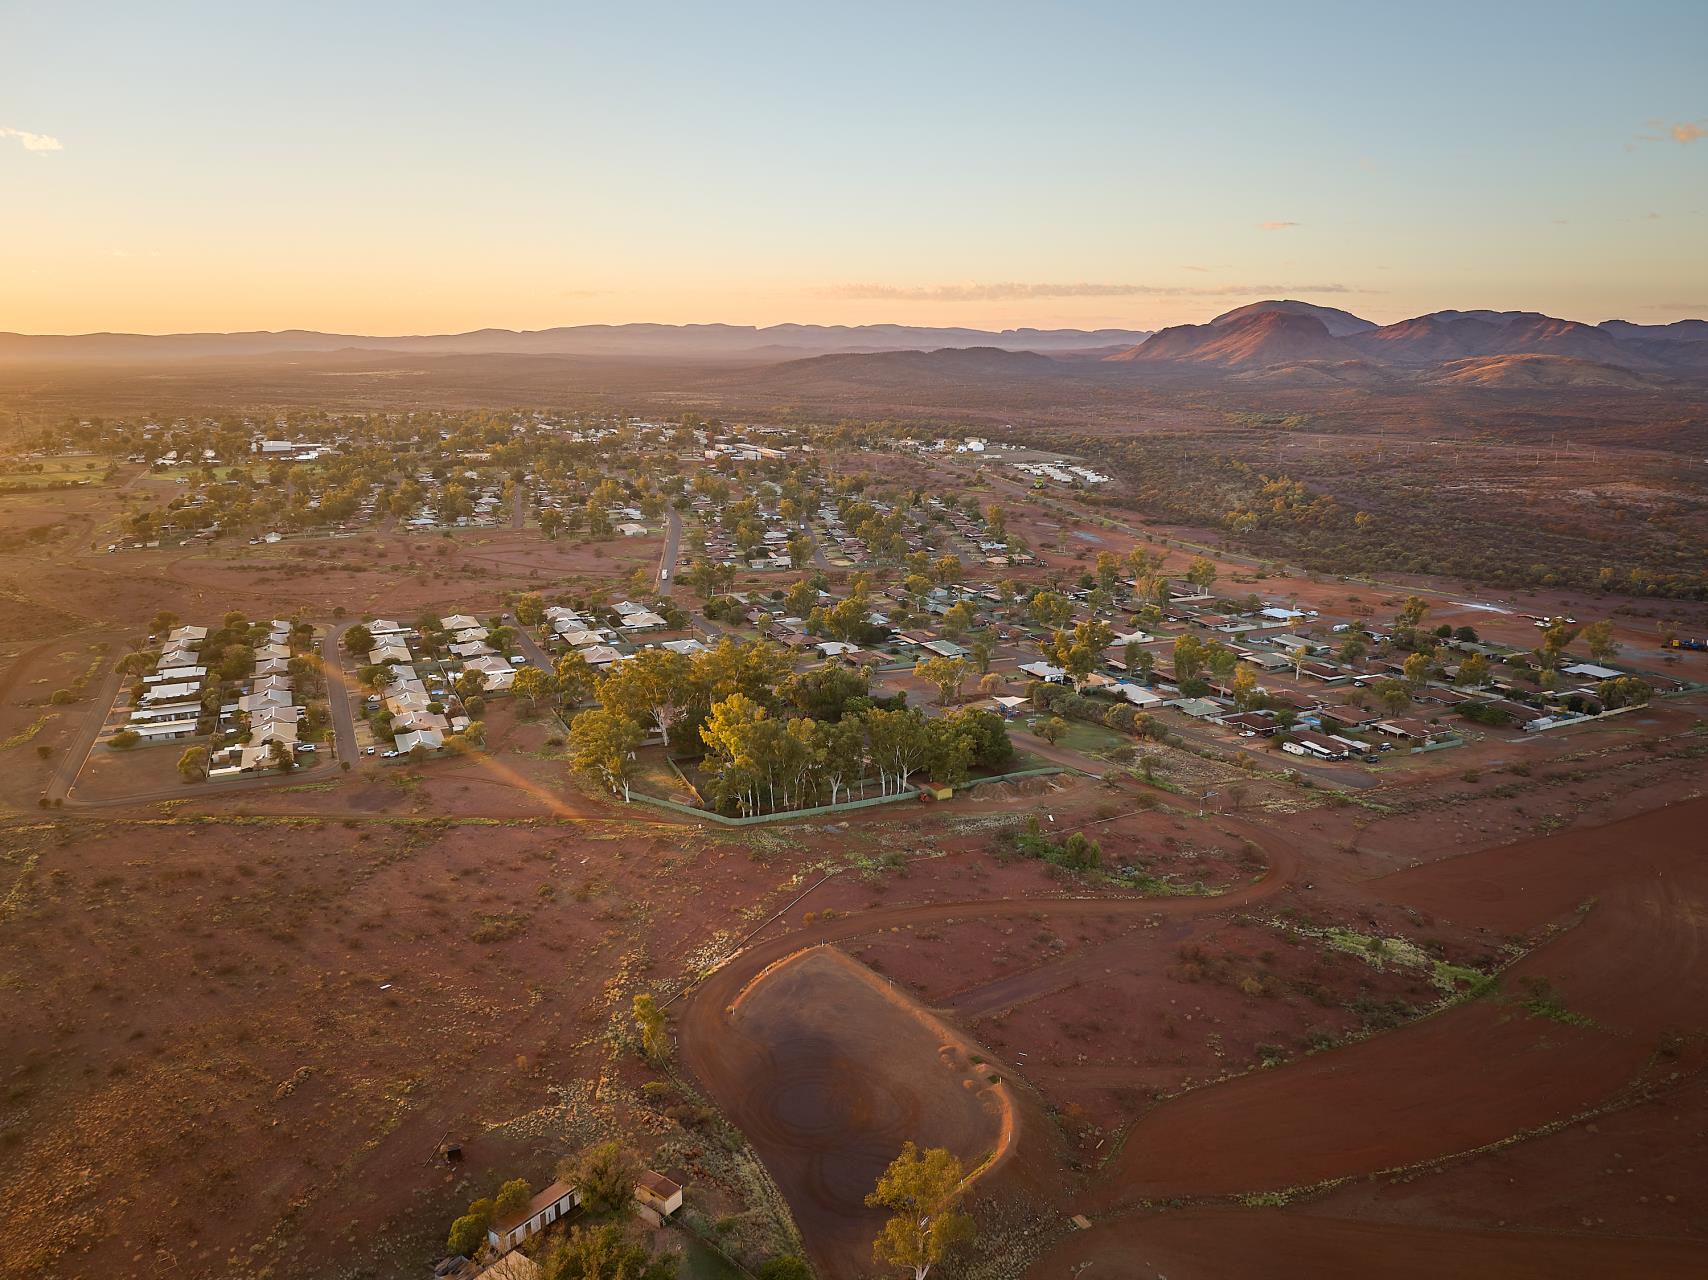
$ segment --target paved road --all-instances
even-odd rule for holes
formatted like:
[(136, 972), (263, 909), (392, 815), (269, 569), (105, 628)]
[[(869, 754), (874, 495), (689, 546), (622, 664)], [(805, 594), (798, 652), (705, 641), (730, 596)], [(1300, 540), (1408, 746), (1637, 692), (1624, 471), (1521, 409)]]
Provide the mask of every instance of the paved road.
[(672, 506), (667, 509), (667, 531), (656, 582), (657, 594), (664, 598), (672, 597), (676, 585), (679, 553), (683, 526), (681, 514)]
[(515, 623), (514, 628), (516, 635), (516, 649), (528, 658), (530, 662), (549, 674), (554, 670), (554, 660), (535, 639), (528, 628)]
[(511, 526), (512, 530), (522, 530), (525, 526), (525, 516), (526, 508), (523, 488), (519, 484), (514, 491), (512, 502)]

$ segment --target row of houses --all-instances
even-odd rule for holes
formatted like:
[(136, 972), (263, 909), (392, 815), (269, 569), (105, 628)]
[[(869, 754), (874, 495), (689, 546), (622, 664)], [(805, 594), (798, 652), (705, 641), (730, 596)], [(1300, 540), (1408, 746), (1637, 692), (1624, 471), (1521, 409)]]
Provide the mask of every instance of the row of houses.
[[(545, 611), (545, 622), (554, 645), (577, 653), (591, 666), (602, 670), (630, 655), (618, 646), (631, 646), (636, 637), (666, 630), (670, 624), (665, 617), (644, 605), (625, 600), (612, 606), (610, 623), (602, 623), (582, 612), (566, 606), (550, 606)], [(692, 653), (703, 647), (697, 640), (665, 642), (665, 647)]]
[(209, 632), (203, 627), (184, 625), (174, 629), (165, 638), (154, 671), (142, 677), (142, 691), (130, 711), (126, 727), (146, 743), (161, 742), (193, 737), (198, 733), (203, 713), (202, 698), (208, 671), (198, 652)]
[(275, 763), (281, 753), (294, 760), (299, 747), (299, 733), (306, 708), (297, 701), (290, 670), (292, 626), (288, 620), (272, 619), (267, 642), (256, 649), (256, 664), (237, 701), (220, 706), (220, 732), (247, 731), (245, 741), (230, 744), (214, 753), (210, 761), (210, 777), (264, 769)]
[(375, 639), (375, 646), (368, 656), (371, 663), (391, 666), (391, 677), (379, 697), (384, 708), (389, 713), (393, 744), (392, 751), (400, 756), (417, 750), (434, 751), (443, 748), (447, 735), (466, 727), (466, 717), (460, 726), (435, 706), (443, 707), (448, 690), (431, 691), (417, 670), (410, 646), (408, 628), (391, 619), (377, 619), (366, 625)]
[(516, 667), (510, 656), (501, 653), (490, 645), (491, 632), (473, 616), (460, 614), (441, 617), (440, 625), (450, 637), (447, 648), (459, 672), (473, 672), (479, 675), (483, 693), (509, 692), (515, 679)]

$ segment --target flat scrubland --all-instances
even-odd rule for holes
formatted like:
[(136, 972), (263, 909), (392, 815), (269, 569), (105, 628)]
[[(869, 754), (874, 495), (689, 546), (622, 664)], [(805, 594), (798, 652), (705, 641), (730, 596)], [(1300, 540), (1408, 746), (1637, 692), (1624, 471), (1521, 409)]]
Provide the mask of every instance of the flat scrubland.
[[(1016, 745), (1075, 772), (842, 815), (730, 831), (618, 803), (569, 776), (559, 725), (546, 713), (495, 701), (479, 752), (240, 788), (186, 787), (168, 800), (43, 808), (37, 803), (101, 701), (101, 682), (155, 612), (318, 617), (498, 609), (508, 593), (612, 586), (659, 557), (658, 540), (547, 541), (531, 528), (416, 536), (382, 525), (355, 537), (107, 553), (128, 471), (110, 489), (0, 497), (0, 982), (8, 1014), (0, 1070), (0, 1247), (22, 1275), (332, 1278), (426, 1273), (461, 1207), (507, 1176), (545, 1182), (558, 1156), (615, 1135), (684, 1179), (691, 1204), (743, 1258), (802, 1248), (826, 1277), (869, 1275), (864, 1190), (902, 1139), (946, 1143), (982, 1170), (970, 1197), (981, 1240), (947, 1275), (1270, 1275), (1696, 1275), (1708, 1265), (1708, 1090), (1705, 698), (1693, 692), (1560, 733), (1468, 732), (1461, 748), (1288, 777), (1271, 750), (1227, 736), (1152, 744), (1153, 780), (1103, 732), (1049, 746), (1015, 724)], [(1631, 660), (1682, 682), (1708, 676), (1708, 654), (1660, 665), (1655, 622), (1702, 634), (1703, 605), (1544, 583), (1477, 584), (1432, 566), (1344, 577), (1303, 571), (1284, 545), (1267, 555), (1179, 510), (1150, 515), (1127, 480), (1110, 501), (1086, 503), (946, 460), (857, 455), (876, 474), (1003, 503), (1038, 559), (1024, 580), (1066, 579), (1142, 541), (1212, 558), (1223, 585), (1343, 616), (1389, 612), (1410, 589), (1430, 592), (1430, 618), (1525, 648), (1537, 642), (1527, 614), (1608, 617)], [(629, 1006), (643, 990), (667, 1000), (675, 1058), (655, 1067), (636, 1055)], [(1054, 836), (1083, 831), (1102, 847), (1095, 874), (1025, 856), (1027, 821)], [(1227, 405), (1147, 408), (1147, 414), (1251, 433)], [(1360, 504), (1391, 453), (1374, 450), (1335, 491)], [(1331, 460), (1336, 418), (1282, 463)], [(897, 670), (884, 683), (924, 702), (924, 684)], [(1672, 493), (1665, 467), (1633, 480)]]

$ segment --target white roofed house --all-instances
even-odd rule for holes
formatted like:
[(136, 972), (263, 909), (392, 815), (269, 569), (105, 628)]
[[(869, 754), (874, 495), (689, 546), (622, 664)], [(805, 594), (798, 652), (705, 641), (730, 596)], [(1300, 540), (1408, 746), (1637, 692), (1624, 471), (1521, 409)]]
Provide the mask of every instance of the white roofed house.
[(1143, 708), (1160, 705), (1164, 700), (1160, 695), (1149, 689), (1139, 685), (1123, 681), (1113, 685), (1113, 690), (1125, 699), (1128, 703)]
[(455, 633), (470, 630), (480, 629), (484, 638), (485, 632), (481, 623), (475, 618), (468, 615), (452, 615), (440, 619), (441, 625), (445, 631)]
[(409, 732), (417, 733), (431, 731), (443, 734), (449, 731), (450, 725), (446, 717), (438, 713), (419, 711), (405, 713), (399, 716), (394, 716), (391, 725), (394, 735)]
[(1598, 681), (1615, 679), (1625, 674), (1623, 671), (1595, 664), (1579, 662), (1562, 668), (1562, 673)]
[(500, 692), (507, 691), (513, 683), (516, 673), (514, 668), (502, 658), (495, 655), (487, 655), (470, 660), (464, 664), (464, 670), (478, 673), (482, 678), (482, 689), (487, 692)]
[(1018, 669), (1025, 674), (1046, 682), (1059, 684), (1068, 682), (1067, 672), (1061, 668), (1040, 660), (1032, 663), (1021, 664)]
[(260, 691), (240, 696), (236, 705), (237, 709), (252, 716), (259, 711), (270, 708), (282, 708), (291, 707), (293, 703), (292, 694), (287, 690), (272, 690)]
[(411, 661), (411, 655), (406, 645), (398, 642), (387, 641), (375, 645), (366, 657), (366, 661), (370, 664), (407, 663)]
[(289, 720), (277, 719), (266, 719), (251, 725), (250, 745), (261, 745), (276, 741), (288, 746), (294, 746), (298, 740), (298, 726), (294, 718)]
[(465, 642), (456, 642), (449, 645), (450, 652), (467, 663), (470, 660), (494, 654), (494, 650), (482, 640)]
[(176, 683), (199, 682), (205, 679), (208, 670), (203, 666), (197, 665), (159, 667), (154, 675), (144, 677), (145, 683)]
[(550, 606), (544, 612), (544, 616), (553, 629), (561, 632), (567, 629), (582, 629), (588, 626), (588, 620), (579, 612), (565, 606)]
[(200, 718), (196, 715), (136, 721), (127, 724), (126, 728), (137, 734), (146, 742), (169, 740), (195, 736)]
[(431, 701), (424, 689), (413, 689), (405, 688), (392, 693), (386, 699), (386, 708), (394, 717), (414, 711), (425, 711)]
[(201, 681), (187, 681), (185, 682), (155, 684), (145, 689), (141, 701), (145, 703), (174, 702), (194, 697), (201, 689)]
[(594, 667), (607, 666), (622, 659), (622, 655), (618, 650), (609, 645), (599, 644), (580, 651), (585, 661)]
[(410, 752), (419, 747), (425, 750), (437, 750), (444, 746), (444, 734), (431, 728), (417, 731), (407, 731), (397, 734), (394, 740), (394, 749), (401, 754)]

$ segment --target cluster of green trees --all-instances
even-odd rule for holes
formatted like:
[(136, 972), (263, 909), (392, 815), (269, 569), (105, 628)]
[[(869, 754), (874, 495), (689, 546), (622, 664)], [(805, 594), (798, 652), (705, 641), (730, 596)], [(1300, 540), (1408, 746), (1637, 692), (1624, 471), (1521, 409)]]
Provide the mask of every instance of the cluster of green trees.
[(832, 666), (793, 674), (787, 652), (767, 642), (725, 640), (692, 658), (661, 649), (646, 649), (590, 685), (599, 706), (577, 713), (570, 727), (571, 766), (627, 799), (636, 749), (648, 736), (687, 754), (702, 754), (715, 805), (722, 810), (746, 813), (840, 802), (875, 779), (882, 795), (902, 789), (908, 775), (924, 767), (946, 782), (963, 781), (971, 769), (997, 767), (1011, 758), (1012, 748), (1000, 718), (988, 712), (964, 712), (930, 719), (893, 701), (874, 700), (864, 672)]
[(875, 774), (880, 796), (902, 791), (912, 773), (923, 770), (935, 781), (951, 785), (964, 781), (974, 768), (998, 768), (1012, 759), (1013, 749), (1001, 717), (989, 711), (969, 710), (929, 718), (916, 708), (894, 709), (870, 707), (827, 722), (804, 716), (779, 717), (745, 695), (736, 694), (715, 704), (700, 733), (707, 750), (704, 762), (716, 807), (745, 815), (836, 802), (865, 794), (869, 776)]

